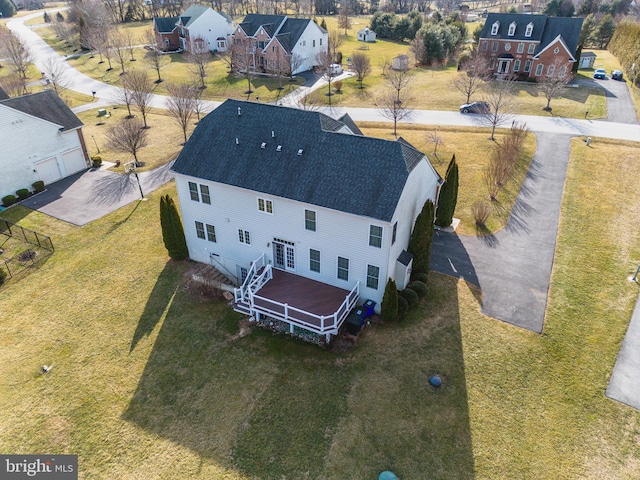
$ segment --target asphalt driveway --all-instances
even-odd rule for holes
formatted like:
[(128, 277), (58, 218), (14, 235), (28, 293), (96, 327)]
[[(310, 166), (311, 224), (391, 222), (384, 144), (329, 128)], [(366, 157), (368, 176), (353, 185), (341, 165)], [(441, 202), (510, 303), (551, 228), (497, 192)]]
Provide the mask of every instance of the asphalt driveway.
[[(110, 172), (104, 169), (90, 169), (63, 179), (48, 186), (45, 191), (24, 201), (22, 205), (75, 225), (81, 226), (112, 212), (121, 207), (141, 199), (140, 191), (137, 180), (133, 174), (127, 175)], [(140, 185), (145, 195), (173, 179), (170, 169), (173, 162), (153, 170), (139, 173)]]

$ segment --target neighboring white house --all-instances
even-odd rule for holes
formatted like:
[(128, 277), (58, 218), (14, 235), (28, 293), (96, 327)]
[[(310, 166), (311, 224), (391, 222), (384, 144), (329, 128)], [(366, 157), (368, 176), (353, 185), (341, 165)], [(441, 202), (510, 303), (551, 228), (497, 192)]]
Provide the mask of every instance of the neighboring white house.
[(376, 42), (376, 33), (372, 30), (371, 30), (367, 27), (364, 29), (362, 29), (358, 31), (357, 36), (358, 41), (367, 42)]
[[(365, 137), (347, 115), (337, 120), (321, 113), (264, 104), (228, 100), (200, 122), (173, 166), (187, 242), (191, 259), (212, 265), (242, 286), (236, 290), (236, 309), (252, 316), (266, 315), (329, 337), (335, 334), (359, 296), (376, 302), (378, 312), (388, 278), (394, 278), (403, 290), (410, 273), (412, 256), (406, 252), (415, 220), (427, 199), (436, 201), (442, 180), (425, 156), (401, 138), (395, 141)], [(337, 293), (339, 302), (320, 320), (313, 310), (303, 308), (307, 299), (295, 297), (296, 288), (310, 283), (306, 278), (317, 282), (312, 296), (317, 300)], [(274, 275), (279, 282), (289, 281), (287, 306), (270, 294), (262, 299), (261, 292), (271, 291)]]
[(0, 156), (0, 197), (15, 193), (19, 189), (26, 188), (32, 191), (32, 184), (41, 179), (46, 185), (88, 168), (89, 160), (81, 127), (84, 125), (77, 117), (52, 90), (46, 90), (41, 92), (0, 101), (0, 143), (3, 147), (3, 152)]
[(232, 19), (224, 13), (216, 11), (209, 7), (201, 5), (192, 5), (179, 16), (166, 18), (158, 17), (153, 19), (153, 27), (158, 43), (163, 45), (165, 49), (170, 51), (180, 49), (188, 52), (193, 51), (196, 42), (203, 42), (209, 51), (226, 51), (230, 45), (233, 32), (233, 26)]
[(266, 72), (283, 71), (292, 70), (293, 75), (309, 70), (320, 64), (318, 54), (328, 52), (328, 32), (309, 19), (290, 18), (284, 15), (270, 15), (248, 14), (236, 28), (233, 35), (233, 44), (234, 52), (241, 62)]

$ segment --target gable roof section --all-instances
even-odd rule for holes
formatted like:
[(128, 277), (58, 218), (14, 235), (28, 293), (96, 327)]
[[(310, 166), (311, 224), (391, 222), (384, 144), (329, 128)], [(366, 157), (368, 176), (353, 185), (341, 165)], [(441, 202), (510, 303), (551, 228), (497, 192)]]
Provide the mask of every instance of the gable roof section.
[(0, 85), (0, 101), (3, 100), (9, 99), (10, 97), (4, 90)]
[(287, 17), (283, 15), (272, 15), (248, 14), (239, 25), (248, 36), (255, 36), (260, 27), (262, 26), (270, 37), (273, 37), (282, 23)]
[[(174, 163), (173, 172), (305, 203), (390, 222), (409, 175), (419, 160), (427, 161), (426, 157), (404, 141), (392, 141), (335, 132), (339, 125), (349, 126), (320, 113), (256, 103), (227, 100), (200, 122)], [(279, 144), (282, 151), (276, 151)]]
[(348, 114), (345, 113), (343, 116), (338, 119), (338, 121), (342, 123), (348, 127), (354, 134), (363, 136), (364, 134), (363, 133)]
[(50, 122), (62, 126), (64, 131), (74, 129), (84, 125), (81, 121), (57, 95), (53, 90), (45, 90), (41, 92), (0, 101), (1, 104), (19, 111)]
[(156, 26), (157, 31), (160, 33), (170, 33), (176, 28), (176, 24), (178, 21), (179, 17), (155, 17), (153, 20)]
[(541, 42), (541, 49), (554, 41), (556, 37), (560, 36), (567, 48), (571, 56), (574, 57), (578, 46), (583, 19), (579, 17), (572, 18), (562, 17), (549, 17), (545, 26), (544, 33)]
[(289, 34), (289, 39), (291, 43), (291, 49), (293, 49), (309, 24), (312, 20), (307, 19), (287, 18), (287, 19), (284, 23), (281, 28), (278, 32), (279, 35), (285, 34)]
[(186, 9), (180, 16), (182, 23), (185, 27), (188, 27), (210, 8), (202, 5), (192, 5)]

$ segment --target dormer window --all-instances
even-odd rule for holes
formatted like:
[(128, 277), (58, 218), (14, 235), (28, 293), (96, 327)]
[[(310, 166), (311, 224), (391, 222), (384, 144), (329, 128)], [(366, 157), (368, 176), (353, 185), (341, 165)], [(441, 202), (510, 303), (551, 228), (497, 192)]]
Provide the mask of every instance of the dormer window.
[(491, 29), (491, 35), (495, 36), (496, 34), (497, 36), (498, 32), (500, 24), (497, 20), (492, 26)]
[(509, 25), (508, 34), (508, 36), (514, 36), (516, 28), (516, 24), (517, 23), (513, 22)]
[(532, 35), (533, 27), (533, 23), (529, 23), (526, 28), (525, 35), (525, 37), (531, 37)]

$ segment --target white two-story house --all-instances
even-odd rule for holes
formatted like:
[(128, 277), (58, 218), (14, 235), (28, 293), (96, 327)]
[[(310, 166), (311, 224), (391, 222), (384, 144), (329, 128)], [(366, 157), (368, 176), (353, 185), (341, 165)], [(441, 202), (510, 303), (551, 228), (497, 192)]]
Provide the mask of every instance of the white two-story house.
[(56, 94), (53, 90), (46, 90), (41, 92), (0, 101), (0, 142), (3, 147), (3, 152), (0, 156), (0, 198), (7, 195), (15, 195), (17, 190), (25, 188), (32, 190), (32, 183), (42, 180), (47, 185), (89, 167), (89, 160), (82, 130), (83, 123)]
[(190, 258), (210, 264), (237, 281), (235, 308), (252, 316), (269, 316), (322, 335), (329, 339), (338, 329), (359, 298), (374, 300), (379, 310), (387, 280), (393, 277), (401, 290), (408, 282), (412, 256), (406, 252), (414, 222), (427, 199), (436, 201), (442, 180), (425, 155), (402, 139), (391, 141), (365, 137), (348, 115), (336, 120), (322, 113), (248, 102), (228, 100), (201, 121), (175, 162), (173, 168)]

